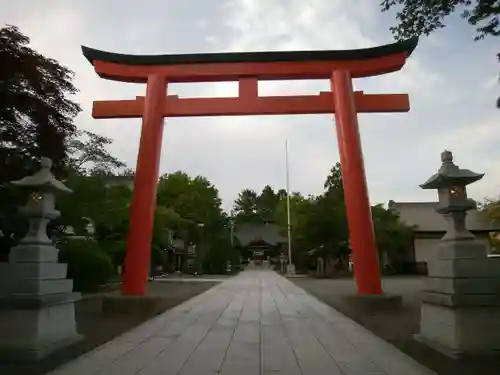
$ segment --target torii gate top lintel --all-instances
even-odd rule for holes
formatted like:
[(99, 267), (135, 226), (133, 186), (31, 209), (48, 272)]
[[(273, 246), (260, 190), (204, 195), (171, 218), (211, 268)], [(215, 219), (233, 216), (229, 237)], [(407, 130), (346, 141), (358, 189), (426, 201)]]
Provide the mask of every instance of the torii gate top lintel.
[(406, 60), (417, 46), (418, 37), (407, 40), (370, 48), (345, 50), (278, 51), (264, 52), (244, 52), (158, 55), (136, 55), (113, 53), (82, 46), (83, 54), (102, 78), (125, 82), (147, 82), (148, 76), (155, 74), (166, 76), (168, 82), (194, 82), (233, 81), (249, 76), (262, 80), (311, 79), (330, 79), (333, 70), (342, 69), (349, 70), (352, 78), (358, 78), (394, 72), (402, 68)]
[[(335, 109), (331, 91), (314, 95), (259, 97), (258, 92), (258, 80), (269, 80), (331, 79), (334, 71), (346, 71), (351, 79), (383, 74), (400, 70), (418, 43), (418, 38), (404, 41), (366, 49), (317, 51), (255, 52), (194, 54), (176, 55), (129, 55), (106, 52), (82, 46), (83, 53), (101, 78), (124, 82), (146, 83), (153, 77), (158, 77), (165, 83), (235, 81), (239, 81), (239, 96), (231, 98), (180, 98), (172, 94), (161, 99), (162, 115), (166, 117), (302, 114), (334, 113)], [(362, 113), (385, 112), (407, 112), (409, 108), (409, 99), (407, 94), (366, 94), (356, 92), (354, 98), (357, 112)], [(111, 100), (94, 102), (92, 114), (94, 118), (141, 118), (144, 112), (144, 96), (131, 100)]]

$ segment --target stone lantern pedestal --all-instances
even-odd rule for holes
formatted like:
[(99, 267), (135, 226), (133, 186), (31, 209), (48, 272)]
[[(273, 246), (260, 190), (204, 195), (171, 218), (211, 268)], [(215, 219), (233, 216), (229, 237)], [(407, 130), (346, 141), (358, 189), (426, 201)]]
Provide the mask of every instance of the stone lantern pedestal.
[(428, 261), (428, 277), (426, 281), (421, 312), (420, 333), (416, 338), (432, 347), (453, 357), (471, 354), (486, 354), (500, 350), (500, 260), (493, 258), (487, 258), (485, 245), (472, 240), (467, 242), (450, 242), (439, 247), (437, 258)]
[(434, 258), (427, 260), (428, 276), (425, 282), (421, 312), (420, 333), (414, 338), (452, 357), (479, 354), (486, 354), (500, 350), (500, 258), (487, 258), (487, 249), (465, 228), (465, 219), (466, 211), (476, 207), (475, 202), (467, 198), (465, 186), (482, 178), (483, 174), (477, 174), (468, 170), (459, 169), (453, 162), (451, 152), (445, 151), (442, 155), (443, 164), (440, 170), (420, 187), (427, 189), (438, 189), (440, 199), (437, 211), (443, 214), (449, 225)]
[(37, 360), (59, 348), (73, 343), (81, 338), (77, 331), (74, 307), (74, 302), (80, 298), (80, 293), (74, 293), (72, 280), (66, 279), (67, 265), (58, 262), (58, 251), (47, 236), (47, 225), (49, 221), (59, 216), (59, 212), (54, 209), (55, 193), (71, 191), (53, 177), (50, 171), (51, 163), (50, 159), (43, 158), (41, 170), (34, 175), (12, 183), (25, 188), (30, 192), (28, 203), (19, 210), (29, 221), (29, 230), (18, 246), (11, 249), (8, 263), (0, 263), (0, 360)]

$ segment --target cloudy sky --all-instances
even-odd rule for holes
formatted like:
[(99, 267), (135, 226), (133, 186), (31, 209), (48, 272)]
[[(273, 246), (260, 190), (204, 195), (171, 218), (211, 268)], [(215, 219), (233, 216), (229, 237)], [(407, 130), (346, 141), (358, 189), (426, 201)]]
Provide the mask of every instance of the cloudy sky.
[[(394, 23), (394, 14), (381, 14), (376, 0), (144, 0), (140, 2), (112, 0), (102, 1), (25, 0), (16, 2), (0, 0), (2, 24), (14, 24), (31, 38), (33, 48), (71, 68), (76, 74), (76, 85), (81, 92), (74, 99), (81, 103), (83, 111), (77, 119), (77, 126), (113, 138), (112, 152), (134, 169), (139, 144), (140, 120), (95, 120), (90, 117), (92, 101), (101, 99), (130, 99), (145, 93), (145, 86), (100, 80), (81, 53), (81, 45), (114, 52), (137, 54), (153, 54), (245, 51), (364, 48), (393, 42), (388, 28)], [(435, 194), (418, 188), (440, 165), (440, 152), (447, 148), (453, 151), (457, 164), (487, 175), (469, 189), (473, 198), (500, 196), (500, 112), (494, 108), (495, 99), (500, 93), (497, 77), (499, 68), (494, 55), (498, 52), (498, 39), (473, 42), (474, 30), (463, 21), (457, 18), (452, 20), (449, 27), (423, 39), (403, 70), (389, 75), (355, 81), (355, 87), (369, 93), (409, 93), (412, 107), (408, 114), (364, 114), (359, 119), (371, 202), (435, 200)], [(292, 190), (308, 194), (320, 193), (328, 171), (339, 158), (333, 118), (329, 115), (297, 116), (269, 116), (168, 119), (165, 123), (161, 164), (161, 173), (180, 170), (205, 176), (218, 187), (227, 210), (240, 190), (247, 188), (261, 190), (267, 183), (276, 188), (284, 188), (284, 140), (288, 138), (290, 154), (290, 181)], [(260, 94), (315, 94), (329, 89), (328, 81), (262, 82), (259, 87)], [(238, 90), (235, 83), (170, 85), (168, 93), (183, 96), (235, 96)]]

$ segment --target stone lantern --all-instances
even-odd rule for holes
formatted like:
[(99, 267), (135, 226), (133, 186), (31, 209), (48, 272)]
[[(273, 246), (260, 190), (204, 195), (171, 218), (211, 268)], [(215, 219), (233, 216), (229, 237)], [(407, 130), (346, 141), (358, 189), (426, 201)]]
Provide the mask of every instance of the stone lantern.
[(429, 180), (420, 186), (423, 189), (436, 189), (438, 192), (438, 207), (436, 211), (444, 216), (448, 224), (446, 233), (442, 240), (461, 240), (474, 239), (474, 235), (467, 230), (465, 225), (465, 221), (467, 210), (476, 209), (477, 205), (475, 201), (467, 197), (466, 186), (483, 178), (484, 174), (479, 174), (466, 169), (461, 169), (453, 163), (453, 157), (451, 151), (444, 151), (441, 155), (442, 165), (438, 172), (429, 178)]
[(428, 276), (425, 283), (421, 313), (420, 333), (414, 338), (452, 357), (470, 354), (481, 354), (500, 350), (500, 275), (500, 262), (494, 258), (488, 258), (486, 246), (475, 239), (474, 235), (466, 229), (466, 211), (476, 208), (476, 202), (467, 197), (466, 186), (481, 179), (484, 175), (460, 168), (453, 163), (452, 152), (444, 151), (441, 155), (442, 164), (440, 170), (419, 187), (426, 189), (437, 189), (439, 200), (436, 211), (445, 217), (447, 224), (446, 233), (432, 258), (427, 262)]
[(27, 218), (29, 225), (28, 232), (18, 245), (11, 249), (8, 263), (0, 263), (0, 359), (19, 360), (36, 360), (63, 346), (70, 344), (81, 338), (76, 329), (74, 302), (80, 298), (80, 293), (74, 293), (72, 280), (66, 279), (67, 265), (58, 262), (58, 251), (47, 235), (47, 224), (61, 214), (55, 209), (55, 194), (72, 192), (63, 183), (55, 179), (51, 172), (52, 160), (42, 157), (40, 170), (35, 174), (11, 183), (25, 189), (28, 193), (27, 204), (19, 209), (20, 214)]

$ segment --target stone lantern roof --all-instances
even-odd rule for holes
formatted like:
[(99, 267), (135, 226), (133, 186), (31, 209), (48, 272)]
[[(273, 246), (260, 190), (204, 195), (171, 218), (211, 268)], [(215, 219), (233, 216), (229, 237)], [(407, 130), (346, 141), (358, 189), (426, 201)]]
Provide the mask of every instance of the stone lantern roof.
[(22, 187), (34, 188), (38, 188), (46, 190), (50, 190), (56, 192), (63, 192), (70, 193), (73, 191), (65, 186), (62, 182), (57, 180), (53, 175), (51, 171), (52, 165), (52, 160), (48, 158), (44, 157), (41, 160), (41, 169), (33, 175), (25, 177), (20, 180), (16, 181), (12, 181), (11, 184), (16, 185)]
[(441, 153), (441, 158), (442, 164), (438, 172), (429, 178), (424, 184), (419, 186), (423, 189), (438, 189), (446, 186), (455, 185), (465, 186), (483, 178), (484, 174), (479, 174), (466, 169), (462, 169), (453, 162), (453, 156), (451, 151), (446, 150)]

